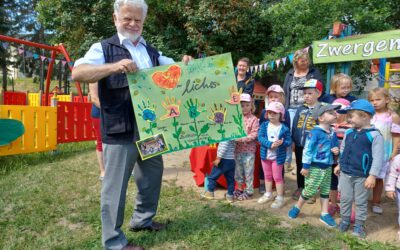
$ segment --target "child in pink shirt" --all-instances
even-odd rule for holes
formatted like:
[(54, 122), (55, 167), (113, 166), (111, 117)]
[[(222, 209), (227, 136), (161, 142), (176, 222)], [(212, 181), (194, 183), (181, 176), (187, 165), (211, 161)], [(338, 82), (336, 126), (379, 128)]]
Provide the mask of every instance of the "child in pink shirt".
[[(253, 188), (254, 170), (254, 164), (256, 148), (256, 141), (258, 133), (259, 126), (259, 122), (257, 117), (253, 115), (254, 110), (255, 112), (255, 107), (250, 95), (245, 93), (241, 95), (241, 101), (242, 113), (244, 118), (245, 128), (247, 135), (246, 137), (236, 140), (235, 156), (236, 160), (235, 176), (235, 180), (237, 183), (237, 189), (234, 193), (234, 197), (239, 200), (247, 200), (252, 196), (254, 192)], [(244, 183), (246, 185), (245, 190), (243, 187)]]

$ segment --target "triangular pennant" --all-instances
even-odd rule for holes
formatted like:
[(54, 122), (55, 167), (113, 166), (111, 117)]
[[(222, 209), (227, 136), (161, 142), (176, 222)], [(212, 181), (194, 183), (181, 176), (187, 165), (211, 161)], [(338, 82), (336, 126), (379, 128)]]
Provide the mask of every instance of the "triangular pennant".
[(286, 65), (287, 57), (285, 57), (281, 59), (284, 66)]
[(264, 71), (266, 71), (268, 66), (268, 63), (265, 63), (264, 66)]
[(49, 58), (48, 57), (48, 61), (51, 62), (55, 59)]
[(309, 46), (305, 48), (302, 50), (307, 53), (309, 52)]
[(63, 60), (61, 61), (63, 66), (65, 66), (66, 62), (67, 61)]
[(22, 48), (18, 48), (18, 54), (20, 55), (24, 53), (24, 49)]
[(67, 63), (70, 65), (68, 66), (72, 67), (74, 64), (74, 62), (72, 61)]
[(274, 68), (275, 63), (273, 59), (270, 63), (272, 71)]
[(33, 57), (33, 53), (29, 51), (26, 52), (26, 57), (29, 58)]
[(250, 72), (253, 73), (254, 69), (254, 66), (251, 66), (250, 68)]
[(46, 59), (46, 57), (44, 56), (40, 56), (41, 61), (47, 60)]
[(9, 45), (9, 43), (5, 42), (3, 42), (2, 47), (5, 49), (7, 49)]
[(293, 61), (294, 54), (293, 53), (288, 55), (290, 63), (294, 62)]
[(280, 59), (277, 59), (276, 62), (277, 68), (279, 68), (280, 63)]
[(263, 69), (263, 65), (261, 63), (259, 66), (259, 71), (261, 72)]
[(39, 57), (39, 55), (35, 53), (34, 52), (33, 57), (34, 59), (38, 59)]
[(60, 60), (56, 59), (55, 58), (55, 63), (56, 65), (60, 63)]

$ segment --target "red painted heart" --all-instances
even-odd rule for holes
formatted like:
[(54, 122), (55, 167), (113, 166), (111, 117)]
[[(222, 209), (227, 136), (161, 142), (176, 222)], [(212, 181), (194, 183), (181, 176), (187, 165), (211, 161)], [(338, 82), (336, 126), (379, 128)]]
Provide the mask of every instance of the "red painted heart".
[(160, 71), (153, 73), (152, 78), (154, 83), (161, 88), (168, 89), (172, 89), (176, 87), (179, 81), (181, 74), (181, 68), (177, 65), (172, 65), (165, 71), (164, 72)]

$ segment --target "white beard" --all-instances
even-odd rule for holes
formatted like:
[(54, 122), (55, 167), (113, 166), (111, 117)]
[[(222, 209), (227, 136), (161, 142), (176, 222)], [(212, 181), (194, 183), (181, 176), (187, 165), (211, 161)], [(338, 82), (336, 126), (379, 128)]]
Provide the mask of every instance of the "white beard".
[(121, 34), (125, 37), (129, 39), (130, 41), (135, 42), (140, 38), (140, 34), (136, 34), (135, 32), (135, 34), (129, 33), (125, 31), (120, 31)]

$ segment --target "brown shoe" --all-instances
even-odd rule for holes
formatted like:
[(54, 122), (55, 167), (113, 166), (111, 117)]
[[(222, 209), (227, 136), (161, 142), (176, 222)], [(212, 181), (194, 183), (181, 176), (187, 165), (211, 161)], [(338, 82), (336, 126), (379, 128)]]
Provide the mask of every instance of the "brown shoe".
[(129, 244), (125, 246), (121, 249), (124, 250), (144, 250), (144, 248), (142, 247), (130, 244)]
[(153, 221), (151, 225), (146, 227), (138, 228), (136, 228), (132, 227), (128, 229), (131, 231), (141, 231), (146, 230), (150, 231), (157, 232), (166, 228), (167, 224), (161, 223), (154, 221)]

